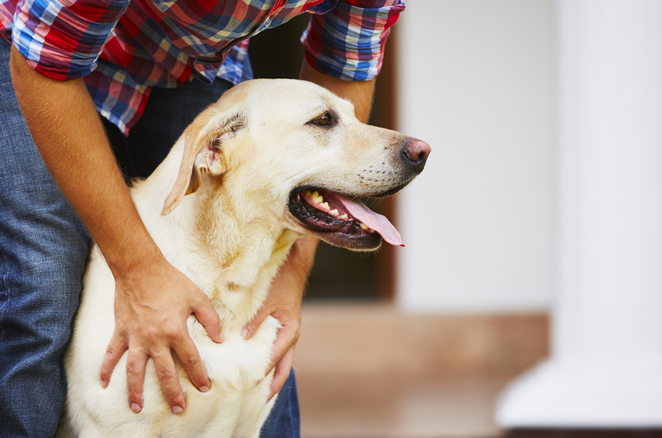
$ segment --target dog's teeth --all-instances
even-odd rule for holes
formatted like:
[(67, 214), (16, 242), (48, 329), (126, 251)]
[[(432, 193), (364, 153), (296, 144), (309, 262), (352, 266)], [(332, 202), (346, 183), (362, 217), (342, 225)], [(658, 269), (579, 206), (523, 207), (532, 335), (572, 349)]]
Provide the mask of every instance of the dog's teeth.
[(349, 219), (347, 214), (344, 214), (338, 217), (338, 218), (342, 220), (347, 220)]
[(336, 217), (340, 214), (339, 213), (337, 209), (335, 209), (330, 211), (329, 210), (329, 214)]
[[(314, 203), (318, 204), (322, 204), (324, 201), (323, 196), (318, 193), (320, 192), (316, 191), (312, 192), (308, 190), (302, 192), (302, 194), (306, 197), (311, 198)], [(327, 207), (328, 209), (328, 205), (327, 203)]]
[(363, 223), (358, 224), (360, 225), (361, 229), (366, 230), (370, 229), (369, 228), (368, 226)]
[(328, 211), (330, 207), (329, 207), (328, 203), (324, 202), (325, 203), (321, 203), (320, 206), (323, 209)]

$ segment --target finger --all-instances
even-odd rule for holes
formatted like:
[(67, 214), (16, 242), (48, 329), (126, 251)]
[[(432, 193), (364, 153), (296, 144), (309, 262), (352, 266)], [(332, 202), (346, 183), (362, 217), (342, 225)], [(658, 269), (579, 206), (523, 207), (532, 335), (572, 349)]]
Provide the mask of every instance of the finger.
[(284, 326), (279, 330), (278, 335), (273, 347), (271, 361), (268, 368), (267, 375), (292, 347), (298, 340), (300, 331), (299, 330), (299, 325), (290, 324)]
[(270, 315), (270, 310), (263, 306), (259, 309), (257, 313), (251, 321), (246, 325), (242, 331), (242, 337), (245, 339), (250, 339), (268, 316)]
[(185, 399), (180, 384), (179, 379), (171, 353), (169, 349), (164, 349), (158, 352), (152, 353), (152, 357), (158, 378), (167, 401), (173, 413), (180, 414), (185, 410)]
[(103, 358), (100, 376), (101, 384), (104, 389), (108, 386), (112, 373), (121, 357), (128, 348), (127, 343), (121, 338), (114, 333), (107, 348)]
[(198, 321), (200, 322), (207, 332), (209, 336), (214, 342), (219, 343), (223, 342), (224, 338), (221, 331), (220, 320), (218, 313), (214, 309), (206, 296), (198, 301), (192, 311), (195, 315)]
[(186, 335), (186, 339), (173, 345), (173, 347), (183, 367), (189, 376), (192, 383), (202, 392), (207, 392), (210, 388), (210, 382), (203, 365), (198, 350), (190, 337)]
[(273, 379), (270, 385), (270, 391), (269, 395), (268, 400), (271, 400), (276, 393), (280, 390), (286, 381), (290, 373), (293, 364), (294, 356), (294, 348), (290, 348), (276, 366)]
[(130, 349), (128, 354), (126, 366), (128, 397), (129, 403), (131, 410), (137, 413), (141, 411), (143, 407), (143, 389), (145, 370), (147, 359), (147, 355), (142, 349)]

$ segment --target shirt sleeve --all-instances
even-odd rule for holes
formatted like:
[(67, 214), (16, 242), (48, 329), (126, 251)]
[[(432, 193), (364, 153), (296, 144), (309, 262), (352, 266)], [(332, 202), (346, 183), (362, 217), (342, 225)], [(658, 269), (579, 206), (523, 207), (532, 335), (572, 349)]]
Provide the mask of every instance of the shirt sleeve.
[(381, 69), (385, 44), (391, 27), (405, 8), (404, 0), (325, 0), (319, 7), (313, 8), (310, 22), (302, 37), (305, 56), (310, 65), (317, 70), (334, 77), (350, 81), (361, 80), (365, 81), (373, 79)]
[(96, 68), (98, 56), (117, 22), (129, 4), (129, 0), (21, 0), (18, 4), (13, 20), (12, 41), (15, 46), (23, 55), (33, 69), (50, 78), (61, 80), (73, 79), (85, 76)]

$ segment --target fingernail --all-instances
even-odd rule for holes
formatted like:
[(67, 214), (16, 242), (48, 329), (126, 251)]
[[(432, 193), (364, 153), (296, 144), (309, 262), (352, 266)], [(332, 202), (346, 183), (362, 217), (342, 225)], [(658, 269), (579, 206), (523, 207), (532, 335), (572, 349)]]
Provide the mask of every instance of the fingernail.
[(136, 413), (138, 413), (142, 410), (141, 409), (140, 405), (136, 403), (132, 403), (131, 406), (131, 410)]
[(198, 389), (202, 392), (206, 392), (210, 390), (209, 386), (203, 386)]
[(104, 380), (101, 380), (101, 385), (103, 389), (106, 389), (108, 385), (108, 382)]
[(179, 414), (183, 413), (184, 409), (180, 406), (173, 406), (172, 409), (173, 413), (179, 415)]
[(225, 339), (225, 337), (223, 333), (220, 333), (219, 338), (219, 343), (222, 343)]
[(248, 333), (248, 329), (246, 328), (244, 328), (241, 333), (241, 335), (243, 338), (247, 338), (246, 337)]

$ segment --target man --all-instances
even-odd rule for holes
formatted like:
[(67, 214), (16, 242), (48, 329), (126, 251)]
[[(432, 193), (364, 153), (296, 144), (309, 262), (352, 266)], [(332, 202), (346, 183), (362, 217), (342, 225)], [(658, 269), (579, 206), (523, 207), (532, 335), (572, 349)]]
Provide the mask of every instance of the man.
[[(104, 132), (103, 123), (118, 152), (126, 145), (126, 169), (150, 168), (165, 151), (148, 152), (159, 146), (170, 147), (183, 128), (210, 101), (215, 101), (229, 86), (251, 76), (246, 57), (247, 37), (306, 11), (314, 13), (303, 40), (306, 57), (300, 78), (313, 81), (354, 102), (359, 119), (366, 121), (388, 30), (404, 7), (399, 0), (252, 0), (173, 0), (104, 0), (0, 0), (0, 32), (11, 44), (0, 40), (0, 158), (2, 162), (0, 204), (0, 407), (0, 436), (53, 436), (66, 390), (61, 361), (70, 336), (89, 244), (88, 231), (101, 250), (115, 278), (115, 330), (100, 370), (100, 384), (105, 387), (118, 360), (127, 352), (128, 405), (138, 415), (143, 406), (142, 387), (147, 359), (152, 357), (167, 401), (176, 415), (186, 410), (171, 351), (175, 351), (192, 382), (201, 391), (207, 391), (210, 383), (186, 328), (186, 318), (193, 313), (215, 342), (223, 342), (218, 316), (197, 286), (167, 262), (147, 232), (133, 204)], [(294, 246), (287, 262), (276, 279), (264, 308), (244, 330), (248, 338), (270, 313), (284, 324), (274, 347), (274, 394), (289, 376), (299, 329), (301, 296), (317, 243), (308, 237)], [(292, 376), (264, 429), (263, 436), (298, 436), (298, 409)], [(163, 123), (173, 131), (142, 154), (132, 137), (144, 138), (165, 131)], [(168, 108), (180, 110), (185, 115), (163, 115)]]

